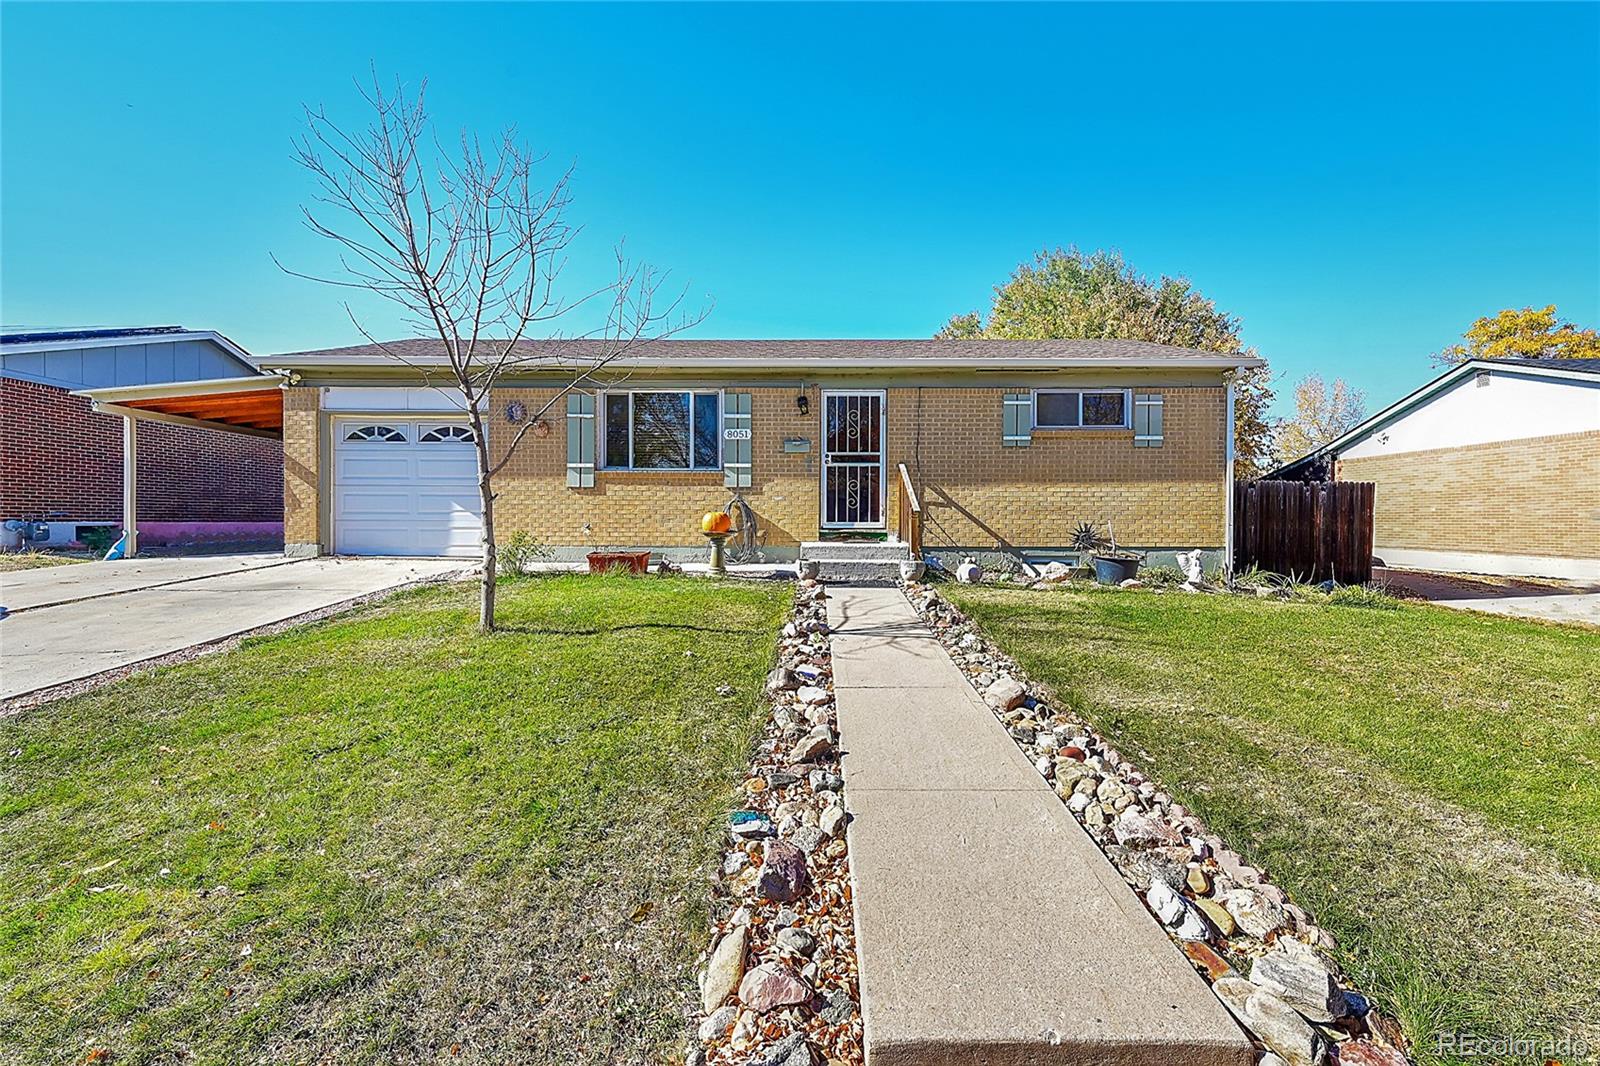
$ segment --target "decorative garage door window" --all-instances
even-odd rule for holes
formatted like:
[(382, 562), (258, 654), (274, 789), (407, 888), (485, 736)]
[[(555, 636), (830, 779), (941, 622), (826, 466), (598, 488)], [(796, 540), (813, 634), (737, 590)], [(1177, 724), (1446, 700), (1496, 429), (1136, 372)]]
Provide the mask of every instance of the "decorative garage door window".
[(473, 443), (473, 434), (470, 427), (454, 424), (429, 427), (423, 430), (419, 438), (420, 443)]
[(715, 470), (720, 468), (722, 427), (718, 392), (665, 391), (640, 391), (621, 393), (606, 393), (603, 398), (603, 466), (609, 469), (670, 470)]
[(406, 437), (403, 431), (395, 427), (386, 425), (366, 425), (353, 428), (346, 435), (344, 439), (351, 442), (402, 443), (406, 442)]
[(1129, 403), (1126, 390), (1037, 390), (1034, 394), (1034, 429), (1091, 428), (1128, 428)]

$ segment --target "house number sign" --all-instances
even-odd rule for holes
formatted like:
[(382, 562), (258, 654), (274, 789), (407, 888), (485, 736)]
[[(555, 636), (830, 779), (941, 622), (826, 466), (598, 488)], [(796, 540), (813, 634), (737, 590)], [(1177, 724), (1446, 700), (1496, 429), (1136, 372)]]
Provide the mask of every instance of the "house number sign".
[(748, 428), (729, 428), (724, 430), (723, 435), (724, 439), (732, 441), (745, 440), (751, 440), (751, 430)]

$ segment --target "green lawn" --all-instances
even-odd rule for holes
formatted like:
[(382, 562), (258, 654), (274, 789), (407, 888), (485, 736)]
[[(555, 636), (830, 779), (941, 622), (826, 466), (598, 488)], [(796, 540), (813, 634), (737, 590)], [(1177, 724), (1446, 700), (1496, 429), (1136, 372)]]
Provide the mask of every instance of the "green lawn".
[(1358, 985), (1401, 1019), (1423, 1063), (1457, 1061), (1431, 1051), (1434, 1034), (1464, 1028), (1487, 1034), (1570, 1033), (1600, 1045), (1600, 632), (1417, 606), (1388, 610), (1214, 596), (1098, 591), (1033, 592), (949, 587), (946, 592), (1036, 679), (1041, 680), (1308, 907), (1341, 940), (1340, 960)]
[(788, 604), (788, 587), (675, 579), (579, 576), (507, 581), (501, 588), (501, 634), (473, 635), (473, 587), (423, 589), (333, 621), (247, 642), (236, 650), (137, 677), (0, 724), (0, 1062), (78, 1062), (103, 1046), (121, 1063), (183, 1062), (640, 1062), (677, 1054), (706, 914), (709, 868), (760, 718), (762, 684)]

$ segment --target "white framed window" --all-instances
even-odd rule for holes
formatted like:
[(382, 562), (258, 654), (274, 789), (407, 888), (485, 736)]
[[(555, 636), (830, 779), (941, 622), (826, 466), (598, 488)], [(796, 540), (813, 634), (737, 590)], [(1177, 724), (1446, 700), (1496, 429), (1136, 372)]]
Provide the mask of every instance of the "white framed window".
[(663, 470), (717, 470), (721, 468), (722, 428), (720, 392), (708, 390), (639, 390), (602, 393), (599, 424), (601, 465), (604, 469)]
[(394, 443), (404, 443), (407, 439), (405, 433), (399, 428), (388, 425), (374, 424), (354, 427), (346, 433), (345, 440), (351, 442)]
[(1033, 428), (1042, 430), (1071, 429), (1129, 428), (1131, 405), (1128, 389), (1040, 389), (1033, 392)]
[(425, 428), (419, 426), (420, 433), (418, 439), (420, 443), (473, 443), (473, 432), (468, 426), (456, 424), (445, 424), (432, 426)]

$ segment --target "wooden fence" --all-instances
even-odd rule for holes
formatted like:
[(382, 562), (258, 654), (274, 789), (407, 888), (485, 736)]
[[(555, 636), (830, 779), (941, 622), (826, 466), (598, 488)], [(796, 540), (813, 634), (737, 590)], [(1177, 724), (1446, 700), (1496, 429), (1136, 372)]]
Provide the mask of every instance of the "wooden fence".
[(1319, 582), (1330, 578), (1342, 584), (1364, 584), (1372, 579), (1374, 483), (1367, 482), (1306, 483), (1289, 481), (1247, 481), (1234, 484), (1234, 564), (1237, 570), (1255, 566), (1302, 581)]

